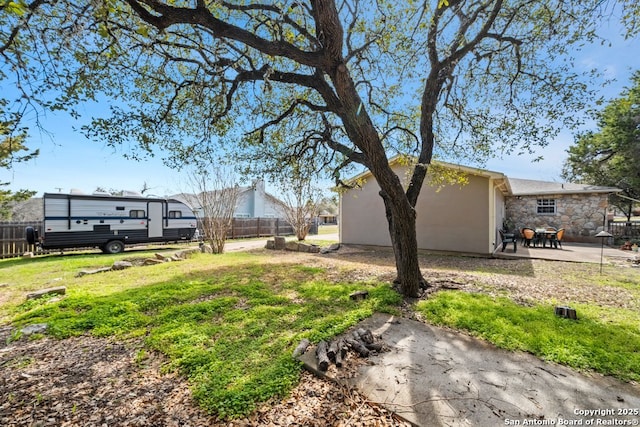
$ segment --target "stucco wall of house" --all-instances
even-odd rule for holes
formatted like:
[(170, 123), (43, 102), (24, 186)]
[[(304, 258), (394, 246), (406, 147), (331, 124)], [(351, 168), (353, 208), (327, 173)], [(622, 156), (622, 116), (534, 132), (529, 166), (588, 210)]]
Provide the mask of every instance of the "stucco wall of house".
[(340, 195), (340, 217), (339, 226), (340, 242), (347, 244), (353, 244), (391, 246), (383, 202), (378, 193), (380, 189), (375, 180), (371, 177), (361, 188), (351, 189)]
[(253, 189), (249, 189), (241, 192), (238, 196), (236, 204), (236, 208), (234, 212), (235, 217), (255, 217), (255, 206), (254, 201), (255, 197)]
[[(464, 185), (448, 185), (438, 189), (425, 184), (416, 207), (417, 216), (416, 221), (418, 245), (420, 249), (488, 254), (493, 250), (495, 228), (491, 221), (496, 209), (490, 209), (490, 203), (494, 202), (493, 194), (494, 188), (489, 178), (469, 174), (469, 182)], [(342, 194), (340, 209), (340, 237), (342, 243), (385, 246), (391, 245), (382, 199), (379, 195), (380, 188), (373, 177), (369, 177), (361, 189), (353, 189)], [(399, 176), (405, 176), (406, 167), (394, 167)]]
[(275, 217), (276, 218), (283, 218), (284, 214), (282, 206), (274, 197), (269, 195), (265, 190), (264, 181), (258, 180), (250, 187), (244, 190), (239, 194), (235, 209), (234, 216), (238, 217), (265, 218)]
[[(608, 204), (608, 195), (603, 193), (580, 193), (578, 194), (559, 194), (539, 196), (528, 196), (508, 197), (506, 201), (507, 216), (518, 230), (524, 227), (536, 228), (548, 226), (565, 229), (564, 240), (579, 242), (595, 242), (599, 240), (593, 236), (603, 229), (603, 222)], [(537, 214), (537, 200), (542, 198), (547, 199), (556, 199), (556, 212), (552, 214)]]

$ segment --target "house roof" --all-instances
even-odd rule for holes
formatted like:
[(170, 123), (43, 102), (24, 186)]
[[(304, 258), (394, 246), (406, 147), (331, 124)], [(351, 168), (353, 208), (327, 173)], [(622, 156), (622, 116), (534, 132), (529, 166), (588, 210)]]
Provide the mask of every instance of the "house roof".
[[(465, 173), (496, 178), (507, 178), (503, 173), (458, 164), (450, 163), (438, 160), (432, 160), (431, 164), (433, 164), (458, 170)], [(406, 156), (396, 155), (389, 160), (389, 165), (394, 166), (406, 162)], [(348, 180), (359, 180), (373, 174), (368, 169)]]
[(592, 193), (616, 193), (622, 191), (621, 189), (614, 187), (594, 186), (596, 185), (570, 183), (552, 182), (524, 179), (508, 178), (511, 189), (511, 194), (514, 196), (555, 194), (569, 194)]
[[(505, 194), (511, 194), (510, 184), (507, 176), (500, 172), (493, 171), (441, 161), (433, 159), (432, 164), (448, 168), (467, 174), (490, 178), (494, 179), (498, 184), (499, 189)], [(372, 175), (371, 171), (365, 169), (365, 171), (347, 180), (347, 182), (356, 182), (367, 178)], [(406, 156), (397, 155), (389, 160), (389, 164), (392, 166), (404, 164), (402, 163), (406, 161)]]
[[(563, 194), (613, 193), (617, 193), (622, 191), (621, 189), (614, 187), (599, 186), (587, 184), (581, 184), (562, 182), (552, 182), (535, 180), (512, 178), (507, 176), (500, 172), (493, 171), (435, 160), (431, 163), (459, 171), (464, 173), (491, 178), (495, 180), (503, 194), (510, 196), (540, 195)], [(368, 170), (349, 180), (354, 182), (361, 179), (365, 179), (372, 174)], [(396, 156), (389, 160), (390, 165), (402, 164), (404, 156)]]

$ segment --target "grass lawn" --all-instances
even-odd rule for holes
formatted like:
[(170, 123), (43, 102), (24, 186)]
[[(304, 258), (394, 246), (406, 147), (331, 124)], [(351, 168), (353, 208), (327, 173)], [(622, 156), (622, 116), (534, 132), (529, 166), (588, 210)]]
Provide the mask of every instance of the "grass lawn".
[(320, 225), (318, 228), (318, 233), (319, 235), (328, 234), (334, 234), (338, 233), (338, 226), (333, 224), (329, 225)]
[[(291, 261), (291, 256), (270, 252), (236, 252), (219, 255), (195, 254), (187, 260), (77, 277), (78, 271), (111, 265), (115, 260), (149, 256), (154, 252), (127, 252), (115, 255), (91, 254), (51, 255), (28, 259), (0, 260), (3, 287), (0, 296), (0, 323), (12, 322), (15, 326), (47, 322), (49, 334), (59, 338), (85, 334), (142, 339), (146, 347), (164, 353), (169, 359), (168, 370), (177, 370), (188, 379), (197, 401), (210, 412), (228, 420), (249, 413), (260, 403), (285, 394), (298, 382), (300, 367), (290, 355), (302, 337), (315, 342), (337, 335), (376, 311), (399, 313), (402, 300), (386, 283), (368, 279), (367, 272), (393, 264), (390, 251), (384, 260), (377, 258), (349, 259), (332, 270), (307, 261)], [(463, 290), (439, 291), (412, 307), (428, 322), (462, 330), (508, 349), (531, 352), (542, 358), (586, 370), (593, 370), (628, 380), (640, 380), (640, 273), (639, 269), (607, 267), (604, 275), (595, 274), (598, 266), (533, 260), (492, 260), (428, 255), (421, 259), (428, 280), (440, 277), (468, 284)], [(60, 285), (67, 286), (67, 295), (58, 301), (44, 299), (25, 301), (25, 292)], [(554, 314), (555, 299), (561, 290), (567, 291), (561, 302), (578, 310), (578, 321), (558, 318)], [(368, 289), (371, 298), (353, 303), (347, 295), (360, 289)], [(349, 274), (347, 268), (359, 269), (357, 274)]]
[(431, 323), (448, 326), (487, 340), (502, 348), (529, 352), (545, 360), (556, 362), (581, 370), (593, 370), (625, 380), (640, 380), (640, 319), (637, 312), (622, 313), (618, 321), (605, 321), (606, 310), (587, 304), (572, 305), (580, 315), (578, 320), (560, 318), (554, 314), (554, 306), (545, 304), (522, 306), (505, 297), (491, 297), (486, 295), (449, 291), (442, 291), (433, 298), (418, 303), (416, 309)]

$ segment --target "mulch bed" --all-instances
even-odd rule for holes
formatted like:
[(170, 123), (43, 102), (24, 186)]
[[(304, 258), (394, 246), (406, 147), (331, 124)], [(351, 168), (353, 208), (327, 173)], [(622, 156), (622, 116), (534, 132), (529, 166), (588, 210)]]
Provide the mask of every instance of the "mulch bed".
[(162, 367), (166, 360), (161, 354), (141, 352), (141, 344), (132, 340), (126, 343), (88, 336), (59, 340), (47, 338), (35, 341), (21, 340), (7, 343), (10, 328), (4, 327), (0, 330), (0, 411), (0, 423), (3, 427), (26, 426), (168, 426), (324, 426), (408, 426), (380, 407), (370, 404), (355, 391), (346, 389), (328, 380), (318, 378), (304, 371), (300, 383), (285, 400), (268, 403), (245, 419), (224, 422), (212, 417), (196, 405), (183, 378), (174, 373), (162, 373)]

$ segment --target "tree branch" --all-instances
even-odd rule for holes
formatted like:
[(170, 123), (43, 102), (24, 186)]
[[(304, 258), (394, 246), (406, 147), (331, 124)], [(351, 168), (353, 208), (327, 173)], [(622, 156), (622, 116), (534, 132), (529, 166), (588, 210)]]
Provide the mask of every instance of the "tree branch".
[(173, 25), (186, 24), (203, 27), (209, 29), (215, 37), (238, 41), (267, 55), (286, 58), (311, 67), (322, 67), (326, 65), (321, 54), (315, 51), (309, 52), (298, 49), (293, 45), (281, 40), (269, 41), (245, 29), (216, 18), (206, 7), (186, 8), (166, 5), (156, 0), (125, 0), (140, 18), (162, 31)]

